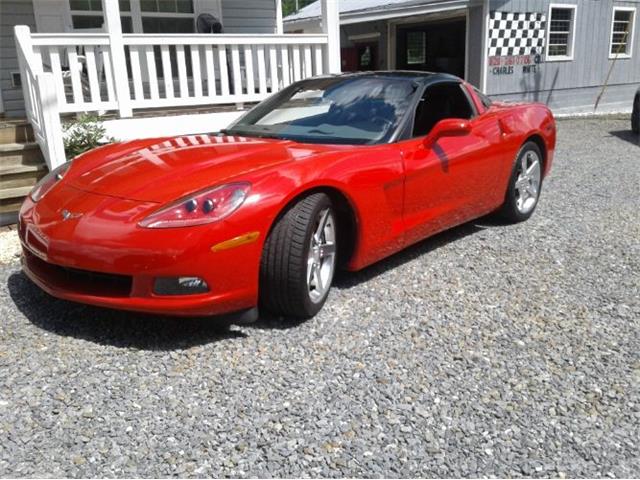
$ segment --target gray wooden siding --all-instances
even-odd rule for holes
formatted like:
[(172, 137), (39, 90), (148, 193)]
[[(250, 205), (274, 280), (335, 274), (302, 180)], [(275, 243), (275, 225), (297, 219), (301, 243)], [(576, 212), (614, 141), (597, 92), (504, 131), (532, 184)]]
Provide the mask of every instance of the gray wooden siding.
[[(501, 95), (491, 95), (492, 99), (503, 101), (517, 101), (539, 102), (547, 104), (555, 114), (589, 114), (594, 113), (595, 102), (602, 89), (601, 85), (595, 87), (573, 88), (521, 92)], [(638, 83), (634, 84), (611, 85), (607, 87), (601, 99), (596, 113), (627, 112), (631, 110)]]
[(613, 6), (633, 6), (637, 7), (635, 32), (632, 58), (617, 60), (610, 79), (611, 94), (603, 99), (603, 103), (616, 103), (640, 84), (640, 27), (638, 22), (640, 14), (640, 0), (615, 1), (611, 0), (594, 1), (560, 0), (553, 2), (546, 0), (491, 0), (489, 9), (507, 12), (540, 12), (548, 16), (549, 3), (577, 4), (573, 60), (550, 62), (543, 61), (537, 73), (524, 74), (521, 67), (516, 66), (512, 75), (495, 75), (488, 66), (487, 81), (487, 91), (490, 95), (509, 98), (545, 101), (558, 111), (573, 105), (577, 108), (589, 104), (593, 105), (613, 61), (609, 59), (609, 47)]
[(222, 0), (222, 12), (224, 33), (274, 33), (276, 17), (276, 9), (274, 0)]
[(4, 105), (5, 115), (9, 117), (17, 117), (24, 116), (24, 105), (21, 87), (12, 87), (11, 72), (19, 72), (13, 34), (13, 26), (22, 24), (30, 26), (35, 31), (35, 23), (32, 0), (0, 0), (0, 87)]

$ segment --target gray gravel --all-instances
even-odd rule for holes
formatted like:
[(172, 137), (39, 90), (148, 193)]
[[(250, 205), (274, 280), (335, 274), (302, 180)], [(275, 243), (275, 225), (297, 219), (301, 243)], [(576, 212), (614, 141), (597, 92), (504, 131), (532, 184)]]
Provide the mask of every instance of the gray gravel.
[(103, 310), (55, 300), (42, 293), (23, 276), (15, 262), (0, 269), (0, 476), (304, 476), (432, 477), (437, 476), (541, 476), (638, 477), (640, 473), (640, 195), (640, 148), (625, 119), (561, 120), (556, 163), (535, 216), (525, 224), (506, 226), (487, 220), (463, 226), (425, 242), (357, 274), (343, 274), (322, 313), (301, 325), (266, 319), (253, 326), (222, 331), (207, 321), (156, 318)]

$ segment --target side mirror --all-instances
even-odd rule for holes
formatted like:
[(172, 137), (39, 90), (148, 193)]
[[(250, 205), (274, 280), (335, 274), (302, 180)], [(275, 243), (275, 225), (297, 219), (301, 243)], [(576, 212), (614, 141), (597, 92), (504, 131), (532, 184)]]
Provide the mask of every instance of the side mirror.
[(425, 138), (425, 144), (433, 143), (442, 137), (448, 137), (463, 136), (469, 134), (471, 131), (471, 123), (467, 119), (450, 118), (448, 119), (443, 119), (436, 124), (431, 131)]

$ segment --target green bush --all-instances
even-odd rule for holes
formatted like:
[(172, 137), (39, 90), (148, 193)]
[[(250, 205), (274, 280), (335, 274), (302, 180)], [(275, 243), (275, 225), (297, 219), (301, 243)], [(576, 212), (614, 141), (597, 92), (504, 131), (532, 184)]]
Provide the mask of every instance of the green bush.
[(65, 152), (67, 159), (71, 159), (82, 153), (105, 143), (111, 143), (115, 139), (105, 136), (106, 130), (98, 116), (87, 114), (82, 114), (76, 120), (67, 122), (63, 125), (64, 143)]

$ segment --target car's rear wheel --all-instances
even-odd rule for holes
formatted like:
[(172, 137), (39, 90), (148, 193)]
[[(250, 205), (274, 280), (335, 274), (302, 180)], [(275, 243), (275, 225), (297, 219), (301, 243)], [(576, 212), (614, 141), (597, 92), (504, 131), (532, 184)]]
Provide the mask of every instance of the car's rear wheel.
[(260, 283), (260, 304), (274, 314), (297, 318), (309, 318), (315, 315), (323, 306), (330, 290), (336, 267), (337, 244), (338, 236), (336, 216), (330, 197), (323, 193), (314, 193), (302, 199), (286, 211), (277, 221), (265, 243), (261, 262)]
[(633, 109), (632, 114), (632, 129), (634, 133), (640, 134), (640, 95), (636, 95), (634, 101)]
[(542, 161), (543, 157), (540, 149), (535, 142), (527, 142), (521, 147), (516, 158), (512, 171), (504, 203), (500, 212), (503, 217), (507, 220), (514, 223), (527, 220), (533, 213), (538, 203), (542, 182)]

